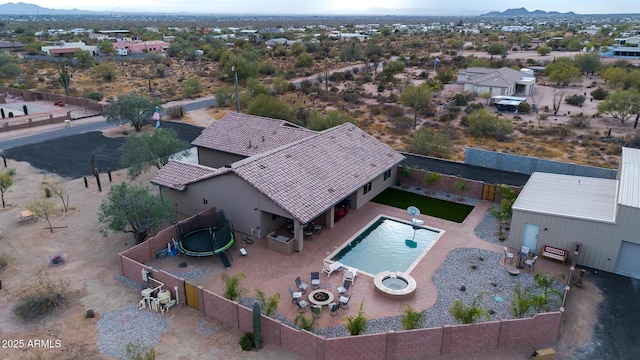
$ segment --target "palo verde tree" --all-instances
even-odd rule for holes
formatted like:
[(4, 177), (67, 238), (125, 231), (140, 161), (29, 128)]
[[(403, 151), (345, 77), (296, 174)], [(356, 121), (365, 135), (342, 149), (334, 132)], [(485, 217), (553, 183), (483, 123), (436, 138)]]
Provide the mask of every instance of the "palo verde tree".
[(35, 217), (39, 219), (43, 218), (47, 223), (52, 234), (55, 231), (50, 221), (50, 219), (53, 214), (55, 210), (55, 205), (47, 198), (43, 196), (41, 197), (36, 196), (36, 197), (31, 198), (25, 208), (33, 213)]
[(618, 90), (609, 94), (604, 101), (599, 104), (597, 108), (599, 112), (607, 114), (618, 120), (623, 124), (633, 116), (640, 112), (640, 94), (637, 90), (634, 89), (630, 90)]
[(108, 194), (99, 207), (98, 216), (99, 223), (101, 224), (100, 231), (103, 236), (107, 236), (109, 230), (116, 232), (132, 233), (137, 243), (143, 242), (151, 232), (164, 222), (175, 222), (177, 217), (173, 206), (168, 198), (163, 198), (159, 195), (152, 194), (147, 187), (139, 185), (129, 185), (125, 182), (120, 184), (112, 186)]
[(13, 184), (13, 178), (10, 172), (3, 172), (1, 173), (0, 174), (0, 195), (2, 202), (2, 208), (5, 208), (5, 202), (4, 195)]
[(576, 66), (571, 58), (565, 57), (559, 57), (545, 67), (544, 74), (548, 77), (550, 81), (556, 82), (562, 84), (562, 87), (565, 87), (572, 82), (581, 80), (581, 70)]
[(400, 97), (400, 102), (404, 105), (413, 109), (414, 113), (413, 129), (415, 130), (417, 125), (417, 116), (419, 111), (429, 109), (432, 97), (432, 92), (426, 83), (424, 83), (418, 86), (412, 86), (410, 85), (405, 87)]
[(130, 138), (120, 147), (121, 157), (120, 163), (123, 167), (128, 168), (128, 177), (133, 180), (142, 173), (148, 171), (149, 168), (154, 167), (158, 169), (167, 164), (173, 154), (186, 155), (187, 150), (190, 146), (188, 143), (178, 138), (174, 130), (161, 128), (154, 130), (152, 134), (144, 133)]
[(120, 95), (117, 100), (110, 104), (104, 113), (107, 123), (119, 125), (126, 124), (130, 124), (135, 128), (136, 132), (140, 131), (146, 122), (150, 121), (156, 106), (160, 105), (159, 101), (153, 100), (147, 96), (140, 94), (135, 91), (133, 91), (128, 94)]

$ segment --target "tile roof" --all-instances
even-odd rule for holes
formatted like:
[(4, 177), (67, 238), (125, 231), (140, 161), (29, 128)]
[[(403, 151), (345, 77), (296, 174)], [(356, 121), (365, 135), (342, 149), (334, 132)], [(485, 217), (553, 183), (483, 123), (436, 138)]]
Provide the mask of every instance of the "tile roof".
[(317, 133), (284, 120), (274, 119), (238, 113), (229, 112), (220, 120), (211, 124), (193, 141), (192, 145), (245, 156), (250, 156), (265, 152), (313, 135)]
[(387, 170), (398, 164), (405, 157), (352, 124), (346, 123), (321, 132), (316, 135), (269, 152), (244, 159), (232, 164), (233, 171), (258, 190), (303, 223), (307, 223)]
[(185, 189), (187, 185), (193, 183), (218, 175), (229, 172), (231, 170), (227, 168), (217, 169), (195, 164), (187, 163), (176, 161), (171, 161), (162, 167), (151, 181), (151, 183), (181, 191)]

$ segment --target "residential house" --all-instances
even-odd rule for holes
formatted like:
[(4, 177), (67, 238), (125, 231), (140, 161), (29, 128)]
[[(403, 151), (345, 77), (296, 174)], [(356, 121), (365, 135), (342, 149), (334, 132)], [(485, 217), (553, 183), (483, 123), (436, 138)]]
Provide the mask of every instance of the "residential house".
[(535, 81), (535, 77), (523, 72), (506, 67), (496, 69), (477, 67), (470, 67), (472, 68), (463, 69), (458, 72), (457, 82), (464, 84), (464, 91), (474, 92), (478, 94), (489, 93), (493, 96), (506, 96), (517, 95), (526, 96), (532, 94), (534, 90)]
[(60, 41), (58, 45), (48, 46), (42, 46), (41, 50), (45, 55), (64, 56), (72, 56), (77, 51), (87, 51), (95, 56), (98, 52), (97, 46), (87, 45), (83, 41), (74, 42), (70, 42)]
[(571, 260), (576, 246), (580, 247), (579, 259), (575, 259), (578, 264), (589, 267), (640, 279), (640, 234), (638, 226), (640, 222), (640, 150), (623, 147), (621, 164), (618, 169), (617, 179), (608, 179), (535, 172), (531, 176), (513, 205), (513, 214), (510, 224), (510, 234), (507, 245), (518, 249), (523, 245), (528, 246), (534, 253), (539, 254), (545, 244), (566, 250)]
[(159, 170), (152, 182), (160, 187), (161, 193), (171, 199), (180, 215), (187, 216), (211, 207), (224, 210), (226, 215), (231, 218), (236, 231), (261, 237), (285, 226), (288, 221), (293, 223), (292, 235), (297, 251), (303, 251), (304, 237), (303, 230), (306, 225), (313, 223), (332, 228), (337, 218), (335, 208), (341, 203), (348, 203), (353, 210), (361, 207), (395, 181), (397, 164), (405, 157), (352, 124), (346, 123), (320, 132), (316, 132), (296, 126), (285, 121), (229, 112), (224, 118), (206, 128), (193, 143), (198, 149), (199, 165), (172, 161)]

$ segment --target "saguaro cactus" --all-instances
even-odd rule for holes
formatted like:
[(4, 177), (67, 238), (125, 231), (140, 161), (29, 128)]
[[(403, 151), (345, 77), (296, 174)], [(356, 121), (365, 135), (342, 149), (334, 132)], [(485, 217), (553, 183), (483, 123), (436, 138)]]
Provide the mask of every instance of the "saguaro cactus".
[(261, 339), (261, 310), (259, 302), (254, 302), (253, 307), (253, 330), (254, 344), (256, 349), (260, 349)]

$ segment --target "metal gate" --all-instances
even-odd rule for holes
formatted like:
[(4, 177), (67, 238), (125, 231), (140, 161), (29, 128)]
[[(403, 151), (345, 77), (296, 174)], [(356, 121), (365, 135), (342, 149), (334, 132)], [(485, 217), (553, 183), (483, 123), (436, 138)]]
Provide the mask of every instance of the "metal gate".
[(495, 200), (496, 186), (495, 184), (486, 184), (486, 182), (483, 186), (482, 197), (483, 200), (486, 200), (492, 202)]
[(197, 287), (186, 282), (185, 283), (185, 291), (186, 301), (187, 305), (195, 309), (195, 310), (199, 310), (199, 306), (198, 295)]

